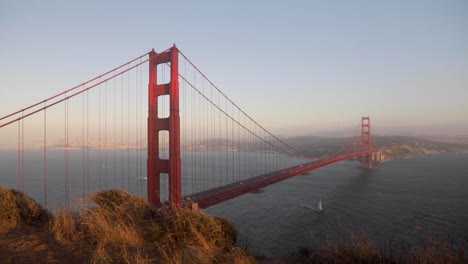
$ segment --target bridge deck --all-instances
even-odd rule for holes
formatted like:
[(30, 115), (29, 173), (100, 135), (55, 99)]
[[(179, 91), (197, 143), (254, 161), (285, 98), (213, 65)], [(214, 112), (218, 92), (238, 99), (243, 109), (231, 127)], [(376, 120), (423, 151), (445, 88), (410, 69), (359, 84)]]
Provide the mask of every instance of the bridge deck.
[(250, 192), (254, 192), (273, 184), (308, 172), (330, 164), (349, 159), (354, 158), (373, 151), (362, 151), (329, 157), (294, 166), (278, 171), (268, 173), (232, 183), (205, 191), (189, 195), (184, 197), (184, 201), (187, 203), (197, 203), (199, 208), (204, 209), (237, 197)]

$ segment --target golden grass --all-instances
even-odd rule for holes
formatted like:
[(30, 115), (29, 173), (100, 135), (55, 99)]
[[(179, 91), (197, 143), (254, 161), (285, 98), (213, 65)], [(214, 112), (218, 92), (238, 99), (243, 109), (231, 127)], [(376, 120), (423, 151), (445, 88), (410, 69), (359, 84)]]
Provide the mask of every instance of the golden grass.
[(54, 217), (51, 222), (51, 226), (50, 230), (56, 239), (60, 241), (79, 241), (84, 239), (84, 234), (83, 229), (84, 227), (81, 221), (82, 221), (80, 216), (78, 213), (63, 209), (61, 209), (56, 212)]
[[(41, 241), (44, 247), (56, 252), (66, 248), (78, 253), (80, 260), (91, 263), (254, 263), (254, 258), (248, 255), (246, 251), (236, 245), (237, 234), (232, 224), (225, 219), (208, 216), (200, 212), (196, 212), (186, 209), (171, 209), (157, 210), (140, 197), (132, 195), (120, 190), (112, 190), (98, 193), (90, 197), (94, 205), (87, 208), (83, 207), (76, 211), (61, 209), (56, 212), (54, 216), (49, 218), (47, 231), (54, 240), (50, 241)], [(51, 215), (31, 199), (23, 194), (13, 191), (6, 192), (0, 188), (1, 194), (0, 198), (5, 201), (0, 208), (1, 221), (7, 223), (3, 226), (10, 229), (18, 227), (25, 223), (33, 224), (37, 220), (44, 224), (42, 215)], [(16, 256), (15, 260), (21, 262), (21, 257)]]
[(29, 197), (22, 192), (0, 186), (0, 231), (5, 229), (14, 228), (23, 225), (42, 225), (48, 222), (51, 216), (50, 213), (34, 200)]
[(228, 221), (224, 219), (210, 217), (201, 213), (183, 209), (182, 210), (168, 211), (164, 213), (165, 220), (162, 224), (162, 234), (156, 242), (159, 245), (164, 245), (162, 252), (164, 252), (163, 259), (168, 263), (253, 263), (254, 259), (248, 256), (244, 250), (236, 246), (237, 234), (232, 224)]

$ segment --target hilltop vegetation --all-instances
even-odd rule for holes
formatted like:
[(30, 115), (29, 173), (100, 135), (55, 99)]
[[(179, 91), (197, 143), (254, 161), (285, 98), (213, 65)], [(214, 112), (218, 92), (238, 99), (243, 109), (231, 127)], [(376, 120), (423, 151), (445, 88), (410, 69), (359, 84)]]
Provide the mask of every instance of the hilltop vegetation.
[(236, 245), (237, 235), (233, 225), (227, 220), (184, 209), (174, 210), (156, 210), (141, 198), (119, 190), (114, 190), (97, 193), (90, 198), (95, 205), (88, 208), (81, 208), (77, 211), (59, 210), (54, 216), (32, 199), (20, 192), (0, 187), (0, 263), (7, 263), (253, 263), (254, 259), (242, 248)]
[(377, 246), (375, 242), (370, 240), (363, 232), (353, 241), (347, 242), (340, 239), (336, 239), (330, 240), (327, 244), (322, 247), (300, 247), (290, 258), (291, 263), (299, 264), (320, 263), (334, 264), (347, 263), (371, 263), (392, 264), (396, 263), (417, 264), (449, 264), (466, 263), (467, 260), (462, 249), (456, 249), (448, 243), (427, 237), (421, 246), (409, 248), (402, 252), (395, 252), (388, 241), (388, 247)]

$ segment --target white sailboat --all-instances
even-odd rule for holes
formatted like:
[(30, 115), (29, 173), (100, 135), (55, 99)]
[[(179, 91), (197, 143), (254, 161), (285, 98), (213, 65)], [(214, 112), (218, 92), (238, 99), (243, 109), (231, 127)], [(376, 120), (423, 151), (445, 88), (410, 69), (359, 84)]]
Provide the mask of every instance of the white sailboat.
[(323, 210), (322, 206), (321, 199), (319, 199), (317, 206), (317, 210), (316, 211), (321, 213), (325, 211)]

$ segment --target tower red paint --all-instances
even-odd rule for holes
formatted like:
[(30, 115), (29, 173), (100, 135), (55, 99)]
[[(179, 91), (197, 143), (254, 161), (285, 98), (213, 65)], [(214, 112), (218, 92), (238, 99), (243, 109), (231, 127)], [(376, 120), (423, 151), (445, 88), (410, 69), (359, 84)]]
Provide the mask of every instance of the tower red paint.
[[(162, 53), (150, 52), (149, 67), (148, 104), (148, 147), (147, 170), (147, 188), (148, 199), (151, 204), (155, 206), (161, 204), (160, 189), (161, 174), (166, 173), (169, 178), (169, 201), (172, 207), (180, 207), (182, 203), (181, 176), (180, 139), (179, 93), (179, 86), (178, 79), (179, 75), (178, 68), (178, 58), (179, 52), (175, 45), (167, 51)], [(169, 131), (169, 159), (161, 159), (160, 155), (161, 149), (159, 143), (159, 131)], [(165, 118), (158, 118), (158, 96), (169, 95), (169, 116)], [(170, 65), (170, 82), (165, 84), (158, 84), (158, 66), (156, 65), (166, 63)]]
[(367, 154), (362, 155), (361, 164), (363, 168), (372, 168), (372, 160), (371, 151), (372, 145), (371, 138), (370, 117), (362, 117), (361, 126), (361, 146), (362, 150), (368, 150)]

